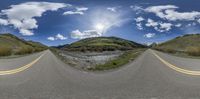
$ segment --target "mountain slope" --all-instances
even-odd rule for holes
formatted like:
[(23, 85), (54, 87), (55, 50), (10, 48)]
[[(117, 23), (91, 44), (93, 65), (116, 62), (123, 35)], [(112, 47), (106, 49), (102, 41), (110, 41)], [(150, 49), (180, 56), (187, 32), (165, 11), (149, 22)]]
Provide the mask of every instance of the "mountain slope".
[(105, 51), (122, 50), (128, 50), (136, 48), (145, 47), (144, 45), (139, 44), (132, 41), (127, 40), (115, 37), (94, 37), (92, 38), (87, 38), (73, 43), (69, 45), (64, 46), (62, 49), (70, 51)]
[(185, 51), (190, 47), (200, 47), (200, 34), (189, 34), (187, 35), (186, 35), (178, 37), (175, 38), (166, 42), (159, 44), (154, 47), (157, 49), (164, 50), (168, 50), (181, 51)]
[(34, 52), (41, 51), (47, 48), (45, 45), (35, 42), (31, 41), (26, 41), (17, 37), (13, 35), (8, 33), (9, 34), (0, 34), (0, 56), (4, 56), (14, 54), (25, 54)]

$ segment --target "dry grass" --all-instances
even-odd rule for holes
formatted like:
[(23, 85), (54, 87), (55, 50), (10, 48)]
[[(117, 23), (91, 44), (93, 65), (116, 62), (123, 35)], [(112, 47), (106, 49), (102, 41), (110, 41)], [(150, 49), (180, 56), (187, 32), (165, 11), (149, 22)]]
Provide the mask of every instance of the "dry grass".
[(173, 54), (177, 52), (177, 51), (171, 48), (154, 48), (157, 50), (168, 53), (172, 53)]
[(187, 47), (186, 49), (186, 53), (193, 56), (200, 56), (200, 47), (196, 47), (192, 46), (191, 47)]
[(7, 56), (12, 54), (12, 52), (11, 48), (7, 47), (0, 47), (0, 56)]
[(34, 49), (31, 47), (23, 47), (19, 49), (15, 54), (17, 55), (21, 55), (28, 54), (32, 53)]

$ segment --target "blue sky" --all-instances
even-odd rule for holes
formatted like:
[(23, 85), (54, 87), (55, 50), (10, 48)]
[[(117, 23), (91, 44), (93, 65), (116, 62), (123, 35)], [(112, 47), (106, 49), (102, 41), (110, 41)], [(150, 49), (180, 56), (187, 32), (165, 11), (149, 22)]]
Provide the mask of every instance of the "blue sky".
[(149, 44), (153, 42), (162, 42), (173, 38), (181, 35), (188, 34), (200, 33), (200, 8), (197, 0), (154, 0), (87, 0), (33, 0), (35, 1), (27, 0), (2, 0), (0, 3), (0, 33), (11, 33), (27, 40), (37, 41), (50, 46), (55, 45), (60, 45), (64, 44), (71, 43), (78, 40), (90, 37), (109, 36), (114, 36), (123, 38), (138, 42), (144, 44)]

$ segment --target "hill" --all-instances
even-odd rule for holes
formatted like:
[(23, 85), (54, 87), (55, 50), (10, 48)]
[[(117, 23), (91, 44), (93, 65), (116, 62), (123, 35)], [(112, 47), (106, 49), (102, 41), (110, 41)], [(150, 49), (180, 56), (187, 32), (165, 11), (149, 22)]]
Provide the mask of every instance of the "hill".
[(89, 38), (83, 39), (79, 41), (73, 43), (65, 46), (60, 49), (63, 49), (69, 51), (99, 51), (99, 52), (103, 51), (107, 51), (122, 50), (130, 50), (136, 48), (141, 48), (145, 47), (145, 46), (132, 41), (126, 40), (121, 38), (113, 37), (92, 37), (94, 38)]
[(182, 52), (188, 52), (190, 50), (196, 50), (200, 48), (200, 34), (188, 34), (186, 35), (177, 37), (173, 39), (163, 43), (159, 44), (153, 47), (159, 50), (165, 51), (168, 52), (172, 52), (172, 53), (177, 51)]
[(51, 47), (51, 48), (55, 48), (60, 49), (65, 48), (63, 47), (70, 45), (68, 44), (64, 44), (64, 45), (52, 46)]
[(0, 56), (5, 56), (9, 55), (16, 54), (18, 55), (31, 53), (41, 51), (47, 49), (47, 46), (44, 45), (40, 43), (31, 41), (26, 41), (15, 36), (11, 34), (7, 33), (8, 34), (0, 34)]

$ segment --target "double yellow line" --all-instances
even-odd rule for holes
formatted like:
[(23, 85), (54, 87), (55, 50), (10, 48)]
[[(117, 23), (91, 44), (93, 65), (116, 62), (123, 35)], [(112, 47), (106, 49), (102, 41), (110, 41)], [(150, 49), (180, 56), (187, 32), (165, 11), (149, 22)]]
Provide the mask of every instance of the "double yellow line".
[(0, 75), (8, 75), (17, 73), (23, 71), (27, 69), (37, 62), (38, 61), (43, 57), (45, 53), (43, 54), (36, 59), (30, 63), (24, 66), (21, 66), (20, 68), (9, 70), (4, 71), (0, 71)]
[[(170, 68), (176, 71), (184, 74), (193, 75), (198, 75), (199, 76), (200, 75), (200, 71), (194, 71), (188, 70), (181, 68), (179, 68), (179, 67), (172, 64), (166, 61), (159, 56), (153, 51), (152, 50), (153, 55), (157, 57), (160, 61)], [(46, 53), (43, 54), (36, 59), (30, 63), (24, 66), (21, 66), (20, 68), (9, 70), (4, 71), (0, 71), (0, 75), (8, 75), (18, 73), (27, 69), (40, 60), (45, 54)]]
[(170, 68), (176, 71), (184, 74), (193, 75), (199, 76), (200, 75), (200, 71), (194, 71), (188, 70), (181, 68), (179, 68), (179, 67), (172, 64), (166, 61), (159, 56), (153, 51), (151, 52), (163, 63)]

